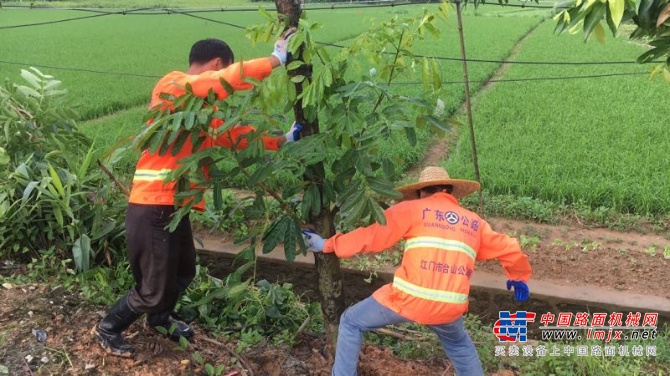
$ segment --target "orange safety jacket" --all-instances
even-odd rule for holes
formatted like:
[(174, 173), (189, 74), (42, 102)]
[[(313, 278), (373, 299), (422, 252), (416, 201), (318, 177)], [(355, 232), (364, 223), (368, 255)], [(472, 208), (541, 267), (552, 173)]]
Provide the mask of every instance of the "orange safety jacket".
[(517, 241), (507, 235), (494, 232), (488, 223), (475, 213), (460, 206), (452, 195), (440, 192), (426, 198), (406, 201), (396, 204), (385, 211), (386, 225), (375, 224), (344, 234), (339, 233), (326, 240), (324, 246), (324, 253), (334, 252), (338, 257), (347, 258), (362, 252), (380, 252), (392, 246), (401, 239), (405, 239), (404, 252), (401, 264), (395, 271), (393, 282), (382, 287), (373, 293), (373, 298), (381, 304), (408, 319), (421, 324), (430, 325), (450, 323), (458, 319), (468, 308), (469, 281), (474, 270), (476, 260), (499, 259), (509, 280), (528, 281), (532, 271), (526, 255), (522, 251)]
[[(228, 94), (221, 84), (219, 79), (224, 78), (235, 90), (248, 90), (254, 86), (243, 79), (252, 78), (260, 81), (271, 74), (272, 66), (268, 57), (249, 61), (233, 64), (226, 68), (218, 71), (208, 71), (199, 75), (190, 75), (183, 72), (174, 71), (166, 75), (158, 82), (153, 91), (150, 108), (161, 106), (165, 111), (169, 108), (171, 103), (160, 98), (161, 93), (166, 93), (178, 96), (183, 95), (185, 84), (190, 82), (194, 95), (206, 98), (210, 89), (214, 90), (219, 100), (227, 98)], [(179, 152), (173, 156), (170, 148), (162, 155), (144, 150), (137, 164), (130, 197), (128, 202), (138, 204), (174, 205), (174, 196), (176, 192), (176, 182), (164, 182), (169, 173), (180, 166), (180, 160), (189, 156), (193, 153), (190, 137), (184, 144)], [(242, 149), (248, 146), (248, 142), (243, 136), (256, 130), (250, 126), (236, 126), (214, 138), (207, 134), (207, 140), (202, 143), (201, 150), (213, 147), (221, 147)], [(266, 150), (278, 150), (280, 137), (262, 137)], [(211, 129), (220, 127), (223, 123), (220, 119), (216, 119), (210, 125)], [(192, 206), (197, 210), (204, 210), (204, 200)], [(203, 167), (206, 177), (208, 173), (207, 167)]]

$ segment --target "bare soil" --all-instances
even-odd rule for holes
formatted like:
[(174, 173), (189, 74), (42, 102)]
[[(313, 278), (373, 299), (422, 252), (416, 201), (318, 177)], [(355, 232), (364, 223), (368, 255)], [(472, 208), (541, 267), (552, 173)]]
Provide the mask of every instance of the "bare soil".
[[(659, 235), (612, 231), (600, 228), (588, 228), (577, 225), (550, 225), (496, 218), (489, 221), (496, 231), (507, 233), (518, 238), (533, 267), (533, 279), (553, 281), (568, 285), (600, 286), (613, 291), (622, 291), (670, 298), (670, 279), (666, 276), (670, 266), (670, 252), (664, 255), (664, 251), (670, 248), (670, 240), (665, 236)], [(492, 261), (479, 264), (477, 269), (503, 273), (499, 263)]]
[[(5, 285), (0, 290), (0, 375), (130, 375), (155, 376), (178, 375), (207, 375), (204, 365), (195, 363), (192, 354), (197, 351), (205, 358), (205, 363), (225, 366), (221, 375), (228, 376), (262, 375), (267, 376), (326, 376), (330, 374), (324, 349), (325, 341), (322, 336), (305, 334), (300, 337), (300, 343), (294, 348), (264, 344), (259, 345), (240, 354), (235, 353), (235, 344), (223, 338), (213, 338), (208, 336), (197, 323), (192, 324), (197, 333), (187, 349), (180, 349), (176, 344), (147, 328), (140, 319), (125, 332), (125, 336), (138, 352), (133, 359), (128, 359), (111, 356), (104, 352), (94, 339), (91, 330), (104, 314), (105, 308), (84, 303), (82, 299), (63, 290), (45, 285), (27, 285), (15, 286)], [(391, 351), (365, 345), (361, 356), (360, 376), (453, 375), (449, 366), (444, 358), (413, 361), (400, 361)], [(46, 333), (46, 340), (42, 342), (32, 330), (39, 330)]]

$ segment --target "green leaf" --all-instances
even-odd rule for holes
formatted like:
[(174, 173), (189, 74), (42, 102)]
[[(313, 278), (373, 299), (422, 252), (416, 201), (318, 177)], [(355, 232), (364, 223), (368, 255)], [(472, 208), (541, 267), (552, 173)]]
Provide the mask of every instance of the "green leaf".
[(179, 340), (180, 346), (185, 349), (188, 348), (189, 344), (189, 342), (185, 337), (181, 336), (180, 335)]
[(386, 178), (388, 179), (392, 179), (394, 177), (395, 173), (395, 168), (392, 161), (388, 158), (383, 158), (382, 161), (382, 169)]
[[(229, 96), (233, 95), (235, 91), (232, 85), (222, 78), (220, 78), (220, 82), (223, 87), (228, 94)], [(242, 68), (243, 67), (239, 68), (242, 69)]]
[(300, 67), (304, 65), (304, 62), (299, 60), (295, 60), (286, 65), (286, 70), (290, 71)]
[(215, 375), (215, 371), (214, 367), (210, 364), (209, 363), (205, 365), (205, 369), (207, 373), (207, 375), (211, 376)]
[(625, 8), (625, 0), (608, 0), (608, 5), (611, 15), (612, 21), (615, 27), (618, 28), (622, 20)]
[(601, 23), (598, 23), (595, 27), (593, 32), (596, 38), (599, 43), (603, 44), (606, 42), (605, 37), (605, 30)]
[(109, 234), (110, 232), (116, 228), (117, 224), (114, 220), (106, 222), (102, 227), (97, 228), (91, 235), (91, 239), (93, 240), (97, 240), (102, 238)]
[(204, 359), (200, 353), (196, 352), (195, 351), (192, 355), (192, 357), (196, 363), (201, 365), (204, 363)]
[(367, 177), (366, 180), (372, 190), (384, 196), (395, 199), (400, 199), (403, 195), (397, 191), (392, 183), (386, 180), (374, 177)]
[(368, 207), (371, 209), (372, 215), (375, 221), (382, 225), (386, 225), (386, 219), (382, 208), (381, 207), (375, 200), (369, 199), (368, 203)]
[(270, 253), (278, 244), (284, 240), (285, 232), (287, 229), (287, 220), (290, 221), (289, 217), (282, 216), (276, 220), (268, 229), (265, 233), (263, 237), (263, 245), (262, 250), (263, 254)]
[(431, 115), (426, 115), (422, 117), (427, 121), (427, 122), (441, 130), (447, 132), (451, 130), (451, 127), (446, 123)]
[(65, 195), (64, 187), (60, 177), (51, 164), (49, 164), (48, 168), (52, 183), (61, 197), (64, 197)]
[(296, 250), (299, 243), (298, 237), (302, 237), (300, 230), (300, 223), (293, 219), (289, 219), (285, 233), (284, 240), (284, 249), (285, 257), (287, 261), (291, 262), (295, 261), (296, 254), (297, 254)]
[(670, 83), (670, 69), (669, 71), (667, 67), (664, 69), (663, 70), (663, 77), (666, 82)]
[(57, 222), (59, 226), (63, 227), (64, 225), (64, 219), (62, 211), (60, 207), (58, 206), (53, 206), (52, 208), (54, 216), (56, 217)]
[(406, 137), (411, 147), (412, 146), (416, 146), (417, 141), (417, 137), (415, 129), (412, 127), (406, 127), (404, 128), (406, 136)]
[(22, 200), (24, 202), (26, 202), (29, 198), (32, 192), (40, 183), (39, 181), (30, 181), (26, 186), (23, 193)]
[(23, 78), (31, 84), (34, 88), (38, 88), (41, 87), (41, 82), (43, 81), (34, 74), (26, 70), (22, 69), (20, 74), (22, 78)]
[(368, 205), (369, 200), (364, 198), (361, 196), (360, 200), (356, 200), (349, 211), (344, 212), (345, 218), (345, 223), (346, 223), (352, 226), (354, 225), (361, 219), (368, 209)]
[(606, 12), (607, 7), (602, 3), (598, 1), (591, 6), (591, 11), (585, 16), (584, 23), (584, 39), (587, 40), (596, 27), (602, 19)]
[(75, 263), (76, 269), (81, 272), (88, 271), (89, 267), (91, 248), (91, 239), (85, 234), (78, 238), (75, 242), (72, 249), (73, 258)]

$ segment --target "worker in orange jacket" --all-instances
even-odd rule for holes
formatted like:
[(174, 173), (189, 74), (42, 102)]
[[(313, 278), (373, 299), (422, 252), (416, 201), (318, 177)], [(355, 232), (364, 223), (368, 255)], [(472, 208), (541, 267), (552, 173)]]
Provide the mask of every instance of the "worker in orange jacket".
[[(177, 207), (184, 203), (175, 202), (176, 182), (164, 182), (167, 176), (180, 166), (180, 161), (193, 153), (193, 145), (189, 138), (174, 156), (170, 147), (165, 153), (143, 151), (137, 164), (126, 217), (126, 234), (130, 264), (136, 285), (133, 289), (114, 304), (100, 323), (94, 328), (94, 332), (103, 348), (111, 354), (126, 357), (132, 356), (134, 351), (123, 338), (122, 332), (143, 314), (147, 314), (146, 323), (152, 328), (164, 327), (168, 331), (169, 338), (178, 341), (180, 337), (191, 338), (194, 333), (189, 325), (174, 318), (172, 312), (180, 294), (184, 292), (195, 276), (195, 250), (189, 217), (185, 216), (172, 233), (165, 229)], [(189, 58), (189, 68), (187, 72), (174, 71), (161, 78), (152, 92), (150, 107), (170, 111), (173, 104), (160, 94), (167, 93), (176, 97), (184, 94), (186, 84), (190, 84), (194, 95), (205, 98), (212, 89), (219, 100), (227, 98), (229, 94), (221, 84), (222, 78), (236, 90), (247, 90), (253, 87), (246, 79), (261, 80), (269, 76), (273, 69), (286, 63), (288, 40), (295, 30), (290, 28), (276, 43), (270, 57), (235, 63), (233, 52), (225, 42), (217, 39), (200, 40), (191, 47)], [(238, 125), (215, 137), (206, 135), (207, 139), (198, 150), (216, 147), (245, 148), (248, 142), (245, 135), (256, 130), (252, 127)], [(262, 137), (266, 149), (277, 150), (282, 144), (299, 140), (302, 125), (294, 123), (285, 135), (276, 137), (266, 136)], [(204, 210), (204, 201), (194, 204), (195, 210)], [(209, 127), (218, 128), (224, 123), (216, 119)]]
[(348, 308), (341, 317), (334, 365), (332, 376), (356, 375), (363, 333), (386, 326), (410, 321), (426, 325), (437, 334), (445, 352), (452, 362), (458, 375), (474, 376), (483, 374), (482, 366), (475, 348), (464, 326), (462, 316), (468, 309), (469, 282), (477, 260), (499, 259), (508, 278), (507, 289), (514, 288), (515, 298), (522, 302), (529, 298), (529, 290), (526, 284), (531, 275), (531, 265), (515, 239), (492, 230), (489, 224), (475, 213), (460, 206), (457, 199), (468, 195), (479, 189), (479, 182), (451, 179), (442, 167), (428, 167), (421, 172), (419, 182), (399, 187), (404, 201), (392, 206), (385, 211), (386, 225), (374, 224), (345, 234), (339, 233), (325, 240), (312, 230), (303, 230), (306, 243), (313, 252), (335, 253), (338, 257), (347, 258), (363, 252), (381, 252), (404, 239), (404, 255), (400, 266), (395, 270), (393, 282), (380, 288), (370, 297)]

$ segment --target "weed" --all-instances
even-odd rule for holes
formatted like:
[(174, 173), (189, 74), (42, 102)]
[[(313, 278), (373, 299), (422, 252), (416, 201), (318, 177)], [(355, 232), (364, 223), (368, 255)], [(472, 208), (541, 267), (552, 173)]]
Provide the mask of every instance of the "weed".
[(563, 248), (565, 251), (569, 251), (570, 249), (575, 248), (580, 246), (579, 244), (575, 242), (565, 241), (559, 238), (556, 238), (552, 243), (552, 245)]
[(670, 259), (670, 246), (666, 246), (665, 248), (664, 246), (663, 255), (664, 259)]
[(644, 252), (653, 257), (655, 256), (657, 252), (657, 246), (652, 244), (644, 250)]
[(519, 237), (520, 245), (523, 250), (532, 252), (536, 252), (537, 248), (541, 244), (541, 240), (539, 236), (528, 236), (521, 234)]
[(601, 245), (601, 243), (597, 241), (589, 241), (591, 242), (586, 241), (582, 241), (582, 243), (580, 244), (582, 252), (585, 253), (599, 249)]

